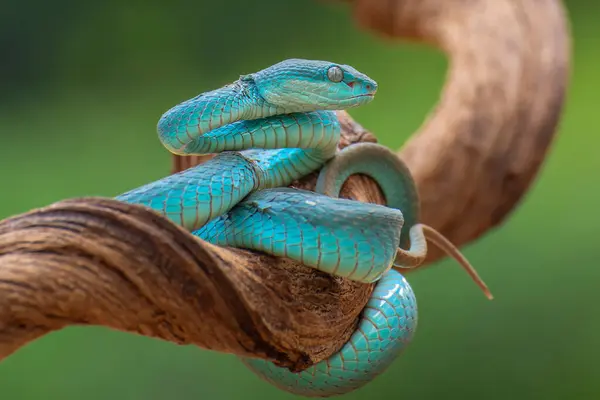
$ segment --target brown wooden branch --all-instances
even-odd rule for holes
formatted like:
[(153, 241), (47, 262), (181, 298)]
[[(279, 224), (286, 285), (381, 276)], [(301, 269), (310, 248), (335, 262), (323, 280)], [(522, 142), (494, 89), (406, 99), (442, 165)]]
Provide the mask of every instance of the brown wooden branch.
[[(128, 205), (109, 199), (86, 198), (65, 201), (0, 222), (0, 358), (5, 357), (26, 343), (46, 333), (74, 324), (100, 325), (162, 339), (181, 344), (194, 344), (205, 348), (242, 355), (256, 355), (280, 360), (283, 365), (302, 365), (309, 358), (327, 351), (327, 341), (340, 332), (340, 325), (346, 325), (346, 338), (351, 332), (358, 303), (366, 300), (368, 293), (363, 286), (336, 279), (284, 260), (240, 250), (220, 248), (198, 240), (166, 219), (143, 207)], [(336, 326), (328, 326), (326, 319), (336, 320)], [(316, 325), (322, 330), (311, 332)]]
[[(418, 184), (422, 205), (422, 221), (436, 228), (456, 244), (463, 246), (504, 221), (526, 193), (542, 164), (554, 136), (563, 106), (569, 71), (570, 43), (565, 12), (560, 1), (556, 0), (354, 0), (354, 15), (361, 25), (385, 36), (413, 39), (439, 47), (449, 55), (450, 69), (441, 98), (430, 118), (399, 152), (399, 156), (407, 163)], [(436, 249), (430, 253), (430, 260), (441, 256)]]
[[(42, 334), (75, 324), (92, 324), (229, 353), (267, 358), (293, 369), (300, 369), (333, 354), (348, 338), (373, 287), (326, 275), (288, 261), (248, 251), (216, 247), (200, 241), (149, 210), (106, 199), (89, 198), (65, 201), (0, 222), (0, 360)], [(562, 105), (568, 71), (569, 45), (566, 22), (560, 2), (553, 0), (356, 0), (352, 5), (361, 24), (389, 36), (418, 39), (441, 47), (451, 57), (451, 70), (439, 105), (422, 129), (400, 152), (415, 176), (423, 199), (423, 219), (462, 245), (501, 222), (526, 191), (543, 160), (555, 130)], [(382, 196), (373, 181), (356, 175), (346, 185), (342, 196), (362, 201), (382, 203)], [(344, 112), (339, 112), (343, 127), (343, 146), (360, 141), (375, 139)], [(175, 169), (182, 169), (200, 161), (193, 158), (176, 158)], [(314, 174), (294, 186), (312, 189)]]

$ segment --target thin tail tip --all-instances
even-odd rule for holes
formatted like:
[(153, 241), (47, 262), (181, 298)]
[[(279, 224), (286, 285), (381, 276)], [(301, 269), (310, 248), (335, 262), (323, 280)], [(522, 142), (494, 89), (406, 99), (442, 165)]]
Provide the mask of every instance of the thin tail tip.
[(486, 287), (485, 288), (484, 286), (483, 291), (488, 300), (492, 301), (493, 299), (494, 301), (494, 297), (490, 290)]

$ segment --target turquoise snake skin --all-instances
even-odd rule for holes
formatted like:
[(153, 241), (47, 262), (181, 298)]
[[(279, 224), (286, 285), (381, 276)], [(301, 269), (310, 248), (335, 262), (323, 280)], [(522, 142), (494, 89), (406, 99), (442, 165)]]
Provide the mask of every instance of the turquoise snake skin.
[[(290, 59), (257, 72), (242, 76), (235, 82), (180, 103), (162, 115), (158, 123), (159, 139), (170, 152), (181, 155), (219, 153), (208, 162), (135, 189), (116, 197), (121, 201), (147, 206), (206, 241), (218, 245), (251, 249), (295, 260), (318, 270), (357, 281), (376, 285), (352, 337), (337, 353), (301, 372), (293, 372), (262, 359), (242, 359), (246, 366), (270, 383), (288, 392), (311, 397), (325, 397), (347, 393), (364, 385), (387, 368), (412, 339), (417, 325), (416, 298), (409, 284), (396, 269), (413, 268), (423, 262), (427, 252), (427, 237), (457, 259), (491, 298), (487, 288), (457, 250), (431, 228), (419, 223), (419, 202), (416, 188), (409, 171), (393, 152), (377, 144), (356, 144), (339, 151), (340, 124), (334, 111), (356, 107), (371, 102), (377, 90), (377, 82), (350, 66), (321, 61)], [(349, 176), (358, 173), (367, 174), (378, 182), (386, 198), (387, 207), (338, 198), (342, 185)], [(321, 169), (315, 193), (287, 187), (295, 180)]]

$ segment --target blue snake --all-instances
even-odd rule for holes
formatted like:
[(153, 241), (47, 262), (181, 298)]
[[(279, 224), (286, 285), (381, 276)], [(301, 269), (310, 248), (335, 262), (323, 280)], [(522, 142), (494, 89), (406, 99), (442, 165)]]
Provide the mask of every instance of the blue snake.
[[(491, 294), (470, 264), (450, 242), (432, 228), (419, 222), (419, 200), (415, 184), (407, 167), (392, 151), (378, 144), (360, 143), (338, 150), (340, 127), (335, 111), (371, 103), (377, 90), (377, 83), (351, 66), (324, 61), (288, 59), (255, 73), (240, 76), (238, 80), (221, 88), (200, 94), (175, 106), (162, 115), (157, 126), (160, 141), (172, 153), (182, 155), (219, 153), (208, 162), (119, 195), (117, 200), (149, 207), (203, 240), (218, 245), (250, 249), (288, 258), (324, 272), (359, 282), (376, 284), (354, 333), (337, 353), (300, 372), (293, 372), (263, 359), (243, 358), (245, 365), (265, 380), (285, 391), (309, 397), (325, 397), (347, 393), (363, 386), (387, 368), (413, 338), (417, 324), (417, 305), (413, 290), (398, 270), (420, 266), (427, 254), (427, 238), (458, 261), (491, 299)], [(388, 203), (384, 206), (339, 198), (342, 185), (352, 174), (368, 175), (379, 184)], [(288, 187), (292, 182), (320, 169), (315, 192)]]

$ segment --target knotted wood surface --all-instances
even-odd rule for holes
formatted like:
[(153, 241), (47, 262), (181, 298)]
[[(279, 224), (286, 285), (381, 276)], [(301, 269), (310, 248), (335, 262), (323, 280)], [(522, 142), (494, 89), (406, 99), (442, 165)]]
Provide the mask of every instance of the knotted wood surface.
[[(96, 197), (63, 201), (0, 222), (0, 360), (41, 335), (75, 324), (97, 325), (218, 351), (266, 358), (297, 370), (324, 359), (339, 349), (354, 330), (360, 313), (373, 287), (330, 276), (284, 259), (238, 249), (222, 248), (200, 241), (162, 217), (145, 208)], [(423, 126), (399, 152), (415, 176), (422, 199), (422, 221), (440, 230), (458, 245), (466, 244), (504, 221), (527, 191), (542, 164), (554, 136), (562, 108), (569, 69), (570, 45), (565, 12), (558, 0), (347, 0), (360, 26), (386, 37), (420, 41), (443, 49), (450, 57), (450, 70), (439, 102)], [(376, 185), (366, 177), (355, 176), (344, 186), (343, 197), (383, 204), (383, 199)], [(375, 141), (375, 137), (343, 112), (339, 112), (343, 130), (342, 147), (360, 141)], [(175, 157), (174, 171), (202, 162), (202, 157)], [(315, 181), (315, 173), (293, 186), (312, 189)], [(433, 247), (429, 262), (441, 256)]]

